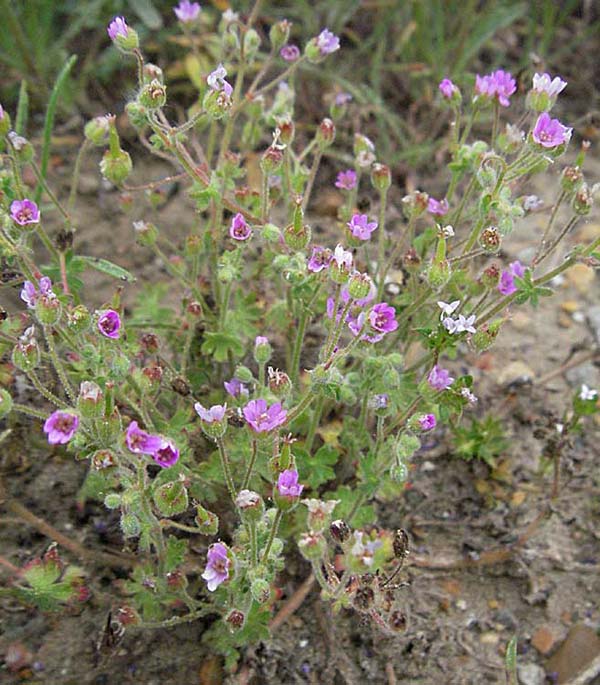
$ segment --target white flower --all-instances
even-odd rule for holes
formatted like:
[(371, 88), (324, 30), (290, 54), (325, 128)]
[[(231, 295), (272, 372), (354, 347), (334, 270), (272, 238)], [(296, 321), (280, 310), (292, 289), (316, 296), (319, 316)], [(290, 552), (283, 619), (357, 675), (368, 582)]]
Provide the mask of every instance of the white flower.
[(472, 314), (469, 318), (465, 317), (460, 313), (456, 322), (456, 332), (466, 332), (475, 333), (476, 331), (473, 325), (475, 321), (476, 316)]
[(458, 322), (451, 317), (447, 317), (442, 319), (442, 324), (451, 335), (457, 331), (457, 326)]
[(366, 545), (363, 542), (363, 537), (364, 533), (361, 531), (354, 531), (355, 543), (351, 549), (351, 554), (361, 560), (368, 567), (372, 566), (374, 553), (378, 548), (382, 546), (382, 540), (377, 540), (373, 541), (369, 540)]
[(351, 269), (353, 265), (353, 256), (351, 252), (344, 249), (342, 245), (338, 244), (335, 249), (333, 255), (333, 259), (341, 270), (342, 268)]
[(537, 209), (543, 205), (543, 200), (538, 197), (539, 196), (533, 195), (529, 195), (524, 197), (523, 202), (523, 208), (527, 211), (532, 211)]
[(582, 384), (581, 389), (579, 394), (579, 398), (585, 401), (594, 400), (598, 397), (598, 392), (594, 389), (589, 388), (586, 384)]
[(465, 387), (461, 391), (461, 395), (472, 405), (476, 403), (477, 403), (478, 399), (469, 389)]
[(440, 321), (447, 317), (451, 316), (454, 312), (460, 305), (460, 300), (457, 300), (450, 303), (449, 304), (438, 300), (437, 304), (442, 310), (440, 317)]
[(533, 90), (539, 93), (545, 93), (551, 97), (555, 97), (566, 87), (567, 83), (557, 76), (552, 79), (549, 74), (545, 73), (541, 75), (537, 73), (533, 77)]
[(442, 228), (441, 229), (441, 230), (443, 237), (448, 238), (454, 237), (455, 233), (453, 227), (450, 225), (448, 225)]
[(237, 21), (239, 17), (239, 13), (233, 11), (229, 8), (222, 14), (222, 18), (226, 23), (230, 23), (234, 21)]
[(556, 423), (555, 426), (556, 430), (558, 434), (562, 434), (564, 429), (564, 424), (560, 423)]

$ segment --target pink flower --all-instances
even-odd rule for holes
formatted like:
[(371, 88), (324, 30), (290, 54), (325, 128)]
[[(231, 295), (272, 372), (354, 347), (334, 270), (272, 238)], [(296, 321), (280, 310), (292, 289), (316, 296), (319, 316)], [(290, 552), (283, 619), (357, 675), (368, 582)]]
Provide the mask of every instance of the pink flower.
[(123, 17), (115, 17), (110, 23), (107, 29), (108, 34), (110, 38), (113, 42), (116, 40), (117, 36), (128, 37), (129, 27)]
[(214, 405), (207, 409), (198, 401), (194, 406), (195, 411), (204, 422), (209, 424), (214, 423), (221, 422), (224, 418), (227, 406), (228, 405)]
[(353, 100), (352, 95), (346, 92), (340, 92), (335, 96), (334, 103), (336, 106), (340, 107)]
[(355, 188), (357, 184), (357, 175), (355, 171), (351, 169), (347, 169), (347, 170), (339, 172), (336, 179), (335, 186), (338, 188), (346, 190), (351, 190)]
[(297, 46), (292, 44), (284, 45), (280, 50), (280, 55), (285, 61), (292, 62), (296, 61), (300, 56), (300, 51)]
[(510, 103), (509, 98), (516, 90), (516, 82), (510, 73), (502, 70), (497, 70), (491, 74), (482, 77), (478, 75), (476, 77), (475, 91), (477, 95), (482, 95), (491, 98), (497, 97), (500, 104), (505, 107), (508, 107)]
[(265, 399), (257, 399), (249, 402), (243, 409), (243, 415), (252, 430), (258, 433), (268, 432), (285, 423), (287, 419), (287, 413), (279, 402), (268, 407)]
[(443, 216), (448, 213), (449, 209), (448, 203), (446, 199), (437, 200), (431, 196), (428, 201), (428, 205), (427, 210), (431, 214), (439, 216)]
[(243, 215), (239, 212), (233, 217), (229, 233), (232, 238), (239, 241), (244, 241), (250, 238), (252, 234), (252, 230), (248, 225)]
[(37, 204), (33, 201), (26, 198), (22, 200), (15, 200), (11, 203), (10, 210), (11, 218), (18, 224), (22, 226), (32, 224), (39, 223), (40, 219), (40, 213)]
[(395, 308), (384, 302), (374, 305), (368, 315), (368, 320), (372, 328), (379, 333), (384, 334), (394, 331), (398, 328), (398, 324), (395, 318)]
[(163, 468), (167, 468), (172, 466), (179, 460), (179, 450), (171, 440), (163, 439), (160, 447), (151, 455), (156, 463)]
[(335, 249), (333, 255), (332, 262), (334, 262), (340, 270), (345, 270), (349, 271), (353, 265), (353, 256), (351, 252), (344, 249), (342, 245), (338, 244)]
[(535, 73), (533, 77), (533, 90), (537, 93), (546, 93), (550, 98), (554, 98), (567, 86), (567, 82), (563, 80), (558, 76), (553, 78), (547, 73), (540, 74)]
[(234, 377), (229, 381), (224, 381), (224, 387), (228, 394), (234, 398), (241, 397), (246, 397), (250, 394), (244, 383), (238, 379)]
[(278, 492), (280, 496), (292, 499), (298, 498), (302, 493), (304, 486), (298, 483), (298, 478), (299, 476), (297, 470), (293, 469), (288, 469), (279, 474), (277, 485)]
[(373, 231), (377, 229), (378, 225), (377, 221), (368, 222), (368, 216), (364, 214), (354, 214), (351, 219), (347, 224), (353, 236), (354, 237), (364, 241), (369, 240)]
[(422, 431), (429, 431), (435, 428), (437, 422), (436, 421), (435, 415), (431, 414), (426, 414), (418, 417), (418, 423)]
[(329, 265), (332, 259), (332, 254), (329, 249), (318, 246), (313, 246), (312, 253), (307, 265), (308, 270), (314, 273), (320, 272)]
[(97, 327), (101, 334), (111, 339), (118, 339), (120, 336), (121, 320), (119, 315), (115, 310), (109, 309), (107, 310), (103, 310), (98, 313)]
[(514, 281), (515, 277), (522, 278), (525, 272), (525, 268), (518, 260), (509, 265), (509, 269), (502, 271), (499, 282), (497, 287), (500, 293), (506, 296), (514, 293), (518, 290)]
[(201, 578), (207, 581), (207, 588), (212, 593), (221, 584), (229, 579), (229, 569), (231, 562), (228, 556), (228, 551), (226, 546), (222, 543), (215, 543), (209, 547), (207, 557), (207, 564)]
[(57, 410), (50, 415), (46, 420), (43, 427), (44, 432), (48, 435), (48, 443), (54, 445), (59, 444), (64, 444), (70, 441), (75, 433), (79, 426), (79, 417), (73, 413)]
[(339, 38), (327, 29), (323, 29), (316, 39), (316, 43), (322, 56), (325, 56), (338, 50), (340, 46)]
[(20, 295), (21, 299), (26, 303), (29, 308), (34, 308), (36, 300), (40, 296), (45, 296), (49, 298), (54, 298), (55, 294), (52, 290), (52, 286), (51, 279), (47, 277), (41, 277), (39, 280), (39, 293), (36, 289), (33, 283), (27, 280), (24, 283)]
[(558, 119), (552, 119), (547, 112), (543, 112), (538, 118), (532, 133), (533, 140), (544, 148), (555, 148), (561, 145), (568, 143), (571, 137), (572, 129), (563, 125)]
[(231, 97), (233, 91), (233, 87), (225, 79), (227, 72), (225, 68), (221, 63), (215, 70), (208, 75), (207, 82), (211, 89), (218, 92), (223, 91), (227, 97)]
[(200, 5), (198, 3), (187, 0), (180, 0), (179, 5), (172, 9), (181, 23), (190, 23), (196, 20), (201, 9)]
[(444, 98), (451, 99), (454, 95), (459, 93), (459, 90), (453, 82), (449, 78), (445, 78), (439, 83), (438, 88)]
[(450, 376), (449, 372), (438, 365), (435, 365), (430, 372), (427, 379), (428, 383), (434, 390), (441, 391), (445, 390), (456, 380)]
[(137, 421), (132, 421), (128, 426), (125, 437), (127, 446), (130, 451), (136, 454), (141, 454), (154, 455), (163, 446), (163, 437), (150, 434), (139, 428)]

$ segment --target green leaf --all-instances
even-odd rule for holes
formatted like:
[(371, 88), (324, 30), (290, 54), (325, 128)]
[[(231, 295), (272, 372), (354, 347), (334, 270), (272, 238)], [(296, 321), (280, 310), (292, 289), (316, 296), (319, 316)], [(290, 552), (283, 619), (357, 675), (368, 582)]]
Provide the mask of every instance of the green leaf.
[(114, 278), (131, 283), (135, 282), (136, 278), (127, 270), (105, 259), (96, 257), (86, 256), (78, 256), (72, 261), (81, 260), (87, 265)]
[(338, 487), (334, 492), (329, 492), (324, 495), (325, 500), (337, 499), (339, 503), (336, 508), (336, 517), (345, 520), (350, 526), (358, 528), (375, 522), (376, 518), (376, 513), (372, 505), (363, 505), (358, 508), (352, 517), (351, 521), (348, 520), (349, 515), (353, 509), (358, 496), (360, 495), (360, 490), (355, 487), (351, 488), (346, 485)]
[(144, 24), (151, 30), (156, 30), (162, 28), (163, 22), (161, 15), (154, 6), (151, 0), (129, 0), (129, 4), (133, 10)]
[(316, 490), (321, 485), (335, 478), (336, 474), (332, 467), (336, 464), (340, 456), (339, 451), (330, 445), (323, 445), (312, 455), (302, 448), (298, 448), (294, 450), (294, 454), (299, 472), (301, 482)]
[(221, 332), (207, 332), (201, 350), (205, 354), (212, 355), (216, 362), (225, 362), (231, 353), (234, 358), (240, 358), (244, 352), (244, 348), (238, 337)]
[(165, 561), (165, 571), (168, 572), (183, 564), (187, 550), (188, 542), (185, 538), (177, 538), (173, 536), (169, 536), (167, 540), (167, 545)]

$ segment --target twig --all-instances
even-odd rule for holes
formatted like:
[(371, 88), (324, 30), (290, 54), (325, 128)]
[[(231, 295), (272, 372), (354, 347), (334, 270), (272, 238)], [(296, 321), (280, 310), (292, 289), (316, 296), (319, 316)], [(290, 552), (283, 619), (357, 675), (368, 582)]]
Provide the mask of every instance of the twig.
[(303, 583), (285, 603), (270, 623), (270, 628), (273, 632), (278, 628), (300, 607), (311, 590), (315, 582), (315, 576), (311, 573)]

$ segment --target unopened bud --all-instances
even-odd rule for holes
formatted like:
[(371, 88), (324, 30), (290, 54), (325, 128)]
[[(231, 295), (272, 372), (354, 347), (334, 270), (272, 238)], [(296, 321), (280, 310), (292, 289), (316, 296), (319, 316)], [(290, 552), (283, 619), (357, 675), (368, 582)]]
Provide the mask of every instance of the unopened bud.
[(373, 187), (382, 192), (386, 192), (391, 185), (391, 173), (390, 169), (387, 165), (379, 163), (374, 163), (371, 170), (371, 180)]
[(585, 216), (590, 213), (593, 205), (593, 197), (589, 187), (586, 183), (583, 183), (574, 195), (572, 203), (573, 209), (577, 215)]
[(278, 51), (282, 46), (288, 42), (290, 31), (292, 25), (293, 24), (286, 19), (284, 19), (274, 24), (273, 24), (270, 30), (269, 35), (270, 40), (273, 51)]
[(122, 515), (120, 522), (121, 529), (124, 537), (127, 538), (131, 538), (139, 536), (141, 529), (141, 524), (138, 518), (134, 514), (129, 513)]
[(158, 237), (158, 229), (153, 223), (140, 220), (133, 222), (133, 226), (137, 243), (143, 246), (151, 246), (155, 244)]
[(441, 261), (433, 261), (427, 270), (426, 277), (427, 282), (434, 291), (440, 291), (448, 282), (452, 273), (450, 265), (446, 259)]
[(166, 86), (156, 79), (153, 79), (150, 83), (144, 85), (139, 95), (139, 100), (140, 104), (150, 110), (158, 109), (164, 106), (166, 102)]
[(100, 169), (102, 174), (105, 179), (114, 185), (119, 186), (125, 181), (132, 171), (132, 163), (130, 155), (122, 149), (117, 152), (112, 152), (110, 149), (105, 152), (100, 164)]
[(318, 128), (316, 136), (317, 144), (321, 150), (330, 146), (335, 141), (336, 129), (332, 120), (328, 118), (323, 119)]
[(132, 126), (138, 130), (144, 128), (148, 123), (147, 109), (138, 102), (136, 101), (131, 101), (126, 104), (125, 111)]
[(402, 198), (402, 208), (404, 213), (407, 218), (416, 218), (424, 213), (427, 209), (429, 200), (429, 196), (427, 193), (416, 190)]
[(298, 546), (301, 553), (307, 560), (316, 560), (321, 559), (326, 548), (326, 541), (322, 533), (311, 532), (303, 533), (298, 542)]
[(292, 249), (297, 251), (305, 249), (311, 241), (312, 231), (310, 226), (303, 224), (299, 229), (295, 228), (293, 224), (290, 224), (284, 231), (284, 238), (286, 245)]
[(362, 299), (368, 296), (373, 285), (372, 279), (366, 273), (354, 272), (348, 282), (348, 292), (353, 299)]
[(258, 578), (251, 582), (250, 591), (252, 596), (254, 600), (260, 604), (264, 604), (270, 599), (271, 593), (271, 589), (269, 584), (265, 579)]
[(92, 381), (83, 381), (80, 385), (80, 391), (78, 399), (78, 409), (82, 416), (89, 418), (97, 417), (103, 413), (104, 403), (104, 395), (99, 385)]
[(260, 47), (261, 41), (259, 35), (255, 29), (249, 28), (251, 29), (246, 30), (243, 41), (243, 44), (245, 56), (248, 60), (252, 60), (254, 58)]
[(197, 507), (197, 513), (195, 519), (195, 523), (203, 534), (212, 536), (217, 534), (219, 526), (219, 520), (216, 514), (207, 510), (199, 504)]
[(105, 145), (108, 141), (109, 129), (109, 124), (106, 116), (98, 116), (89, 121), (84, 128), (84, 134), (87, 140), (94, 145), (99, 146)]
[(484, 324), (478, 327), (477, 331), (472, 336), (470, 341), (472, 346), (479, 352), (485, 351), (491, 347), (495, 340), (498, 334), (503, 321), (501, 320), (497, 320), (488, 324)]

